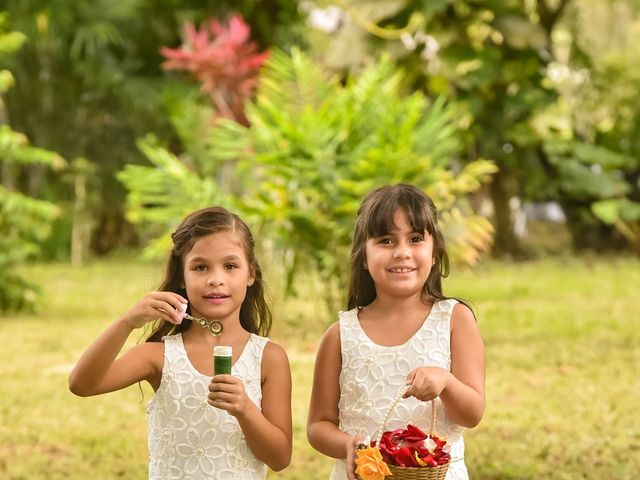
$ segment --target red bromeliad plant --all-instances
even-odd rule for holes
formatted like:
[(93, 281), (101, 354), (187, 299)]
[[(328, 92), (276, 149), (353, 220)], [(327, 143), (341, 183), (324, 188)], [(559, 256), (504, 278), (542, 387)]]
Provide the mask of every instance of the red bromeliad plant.
[(244, 125), (248, 124), (244, 109), (244, 101), (252, 95), (257, 85), (259, 71), (268, 56), (268, 52), (257, 52), (257, 45), (249, 40), (250, 29), (240, 15), (233, 15), (225, 27), (215, 20), (204, 23), (199, 31), (189, 22), (185, 23), (184, 44), (180, 48), (172, 49), (164, 47), (160, 51), (167, 60), (162, 65), (165, 70), (179, 70), (189, 72), (202, 83), (202, 88), (211, 98), (217, 110), (217, 115), (235, 120)]

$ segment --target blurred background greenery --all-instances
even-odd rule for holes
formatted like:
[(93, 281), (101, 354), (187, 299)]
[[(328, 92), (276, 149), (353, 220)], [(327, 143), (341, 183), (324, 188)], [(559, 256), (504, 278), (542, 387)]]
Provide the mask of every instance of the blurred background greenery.
[[(108, 463), (104, 478), (144, 476), (144, 430), (131, 448), (126, 411), (143, 418), (135, 389), (98, 405), (69, 398), (62, 378), (87, 342), (128, 303), (158, 284), (170, 233), (185, 213), (212, 204), (225, 205), (245, 217), (256, 235), (276, 306), (276, 339), (290, 347), (296, 380), (296, 448), (303, 452), (281, 477), (306, 479), (322, 460), (305, 445), (304, 427), (309, 375), (317, 341), (344, 301), (350, 234), (360, 198), (378, 184), (404, 182), (416, 184), (434, 197), (454, 264), (451, 292), (476, 300), (488, 345), (490, 410), (483, 424), (469, 434), (472, 471), (480, 478), (634, 478), (640, 471), (638, 433), (616, 419), (631, 405), (602, 372), (610, 366), (638, 397), (637, 360), (634, 307), (628, 289), (637, 282), (640, 235), (640, 3), (636, 0), (218, 0), (0, 0), (0, 343), (3, 380), (0, 473), (1, 478), (83, 478)], [(46, 399), (31, 395), (27, 376), (47, 365)], [(78, 422), (69, 438), (55, 413)], [(561, 400), (580, 405), (582, 428)], [(530, 311), (518, 312), (511, 296), (522, 294)], [(102, 420), (90, 420), (92, 408), (105, 408)], [(522, 402), (517, 397), (531, 384), (536, 392)], [(559, 382), (578, 374), (586, 385)], [(42, 432), (52, 428), (59, 432), (47, 442)], [(510, 446), (491, 455), (492, 442)], [(524, 387), (522, 371), (531, 372)]]

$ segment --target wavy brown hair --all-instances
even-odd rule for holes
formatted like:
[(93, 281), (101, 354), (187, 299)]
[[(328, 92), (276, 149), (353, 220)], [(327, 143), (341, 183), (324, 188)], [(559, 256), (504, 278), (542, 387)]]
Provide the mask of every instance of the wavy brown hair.
[(369, 238), (376, 238), (389, 234), (394, 229), (393, 216), (397, 209), (402, 209), (406, 214), (410, 224), (415, 232), (427, 232), (433, 239), (433, 258), (435, 263), (422, 289), (422, 298), (425, 303), (432, 299), (436, 301), (446, 299), (442, 292), (442, 279), (449, 275), (449, 260), (443, 236), (437, 222), (437, 210), (432, 200), (421, 190), (415, 186), (404, 184), (380, 186), (366, 196), (360, 206), (352, 240), (350, 285), (348, 295), (348, 309), (369, 305), (376, 297), (375, 285), (369, 271), (364, 268), (366, 257), (366, 243)]
[[(196, 211), (187, 216), (180, 224), (172, 235), (173, 247), (169, 256), (164, 280), (158, 290), (175, 292), (187, 298), (187, 293), (184, 287), (184, 257), (193, 247), (196, 241), (205, 236), (215, 233), (229, 231), (237, 233), (241, 241), (251, 272), (255, 279), (252, 285), (247, 288), (247, 293), (240, 310), (240, 322), (243, 328), (249, 332), (264, 336), (268, 335), (271, 328), (272, 320), (271, 312), (266, 299), (265, 287), (260, 266), (255, 255), (255, 243), (250, 230), (243, 220), (237, 215), (221, 207), (215, 206)], [(184, 319), (181, 324), (175, 325), (164, 320), (157, 320), (146, 340), (148, 342), (159, 342), (163, 336), (186, 331), (191, 325), (192, 321)]]

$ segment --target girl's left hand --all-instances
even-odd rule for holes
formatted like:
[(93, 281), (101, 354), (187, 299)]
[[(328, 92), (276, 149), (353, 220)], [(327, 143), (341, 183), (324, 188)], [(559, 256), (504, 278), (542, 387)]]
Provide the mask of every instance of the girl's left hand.
[(405, 398), (412, 396), (422, 401), (429, 401), (439, 396), (446, 387), (451, 372), (438, 367), (419, 367), (408, 374), (406, 383), (409, 387), (402, 397)]
[(236, 417), (241, 416), (245, 413), (251, 401), (249, 399), (246, 394), (241, 380), (231, 375), (224, 374), (222, 375), (215, 375), (212, 379), (209, 386), (208, 403), (212, 406), (225, 410), (230, 414)]

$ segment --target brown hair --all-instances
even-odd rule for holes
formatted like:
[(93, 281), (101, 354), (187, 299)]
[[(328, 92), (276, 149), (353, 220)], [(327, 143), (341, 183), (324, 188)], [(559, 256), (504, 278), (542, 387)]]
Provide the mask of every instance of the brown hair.
[[(269, 333), (272, 321), (271, 312), (265, 297), (265, 287), (260, 266), (255, 255), (255, 243), (249, 228), (239, 216), (221, 207), (215, 206), (196, 211), (187, 216), (180, 224), (172, 235), (173, 246), (168, 261), (164, 280), (158, 290), (163, 291), (169, 291), (180, 294), (186, 298), (187, 294), (184, 286), (184, 257), (193, 247), (196, 241), (205, 236), (214, 233), (229, 231), (238, 233), (253, 276), (255, 277), (253, 284), (247, 288), (247, 293), (240, 310), (240, 322), (243, 328), (252, 333), (265, 336)], [(152, 331), (146, 340), (148, 342), (159, 342), (163, 336), (186, 331), (190, 326), (192, 322), (185, 319), (179, 326), (163, 320), (158, 320), (154, 325)]]
[(448, 298), (443, 295), (441, 279), (449, 275), (449, 259), (445, 248), (444, 239), (437, 222), (437, 212), (433, 201), (421, 190), (414, 186), (403, 184), (379, 186), (367, 195), (360, 206), (353, 236), (351, 254), (351, 272), (348, 299), (348, 309), (369, 304), (376, 298), (375, 285), (370, 274), (364, 267), (366, 259), (366, 243), (369, 238), (375, 238), (389, 234), (394, 229), (393, 216), (397, 209), (404, 210), (413, 229), (417, 232), (428, 232), (433, 239), (433, 254), (434, 264), (422, 290), (422, 297), (425, 302), (430, 299), (441, 300)]

